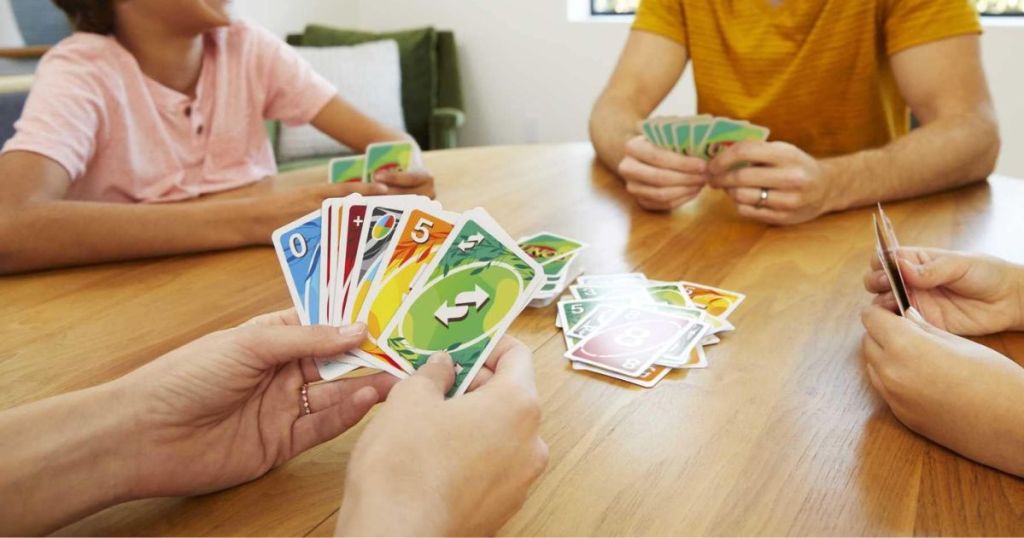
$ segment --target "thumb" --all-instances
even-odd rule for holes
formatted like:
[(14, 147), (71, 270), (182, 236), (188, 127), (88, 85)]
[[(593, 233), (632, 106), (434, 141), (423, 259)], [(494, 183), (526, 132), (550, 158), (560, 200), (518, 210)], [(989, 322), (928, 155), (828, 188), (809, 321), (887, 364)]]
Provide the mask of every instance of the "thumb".
[(276, 326), (256, 325), (246, 326), (226, 332), (228, 338), (232, 339), (235, 346), (245, 352), (241, 355), (249, 366), (265, 369), (306, 358), (326, 358), (333, 357), (355, 348), (364, 342), (367, 336), (366, 326), (361, 323), (339, 328), (324, 325), (304, 326)]
[(372, 183), (355, 183), (347, 184), (351, 192), (360, 194), (366, 196), (383, 195), (388, 193), (388, 189), (387, 185), (380, 183), (374, 182)]
[(418, 369), (416, 373), (396, 386), (394, 391), (400, 395), (414, 391), (432, 399), (442, 400), (453, 385), (455, 378), (455, 371), (453, 361), (449, 354), (441, 352), (431, 356), (427, 363)]
[(915, 263), (904, 258), (899, 258), (900, 268), (907, 283), (914, 288), (929, 289), (941, 286), (955, 281), (964, 276), (969, 266), (956, 257), (944, 255), (920, 264)]

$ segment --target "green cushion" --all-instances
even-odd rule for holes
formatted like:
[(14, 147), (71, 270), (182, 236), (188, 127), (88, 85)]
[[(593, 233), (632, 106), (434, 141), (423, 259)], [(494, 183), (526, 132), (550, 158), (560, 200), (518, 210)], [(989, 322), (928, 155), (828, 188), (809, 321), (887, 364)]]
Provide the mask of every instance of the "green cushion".
[(430, 120), (437, 93), (437, 84), (436, 31), (431, 27), (387, 33), (372, 33), (339, 29), (317, 25), (308, 25), (302, 37), (302, 46), (348, 46), (380, 40), (393, 40), (397, 42), (401, 56), (403, 112), (407, 130), (424, 149), (430, 147)]

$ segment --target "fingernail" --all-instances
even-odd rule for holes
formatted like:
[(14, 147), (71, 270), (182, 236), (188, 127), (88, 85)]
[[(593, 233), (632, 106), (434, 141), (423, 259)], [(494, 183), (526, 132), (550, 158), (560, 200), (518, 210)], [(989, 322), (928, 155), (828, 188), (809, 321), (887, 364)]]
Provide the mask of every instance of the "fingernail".
[(449, 365), (453, 362), (449, 354), (443, 352), (441, 353), (437, 353), (431, 356), (428, 360), (428, 364), (436, 364)]
[(357, 336), (365, 333), (367, 329), (366, 325), (362, 323), (355, 323), (355, 324), (339, 327), (339, 333), (343, 336), (347, 337), (352, 336)]

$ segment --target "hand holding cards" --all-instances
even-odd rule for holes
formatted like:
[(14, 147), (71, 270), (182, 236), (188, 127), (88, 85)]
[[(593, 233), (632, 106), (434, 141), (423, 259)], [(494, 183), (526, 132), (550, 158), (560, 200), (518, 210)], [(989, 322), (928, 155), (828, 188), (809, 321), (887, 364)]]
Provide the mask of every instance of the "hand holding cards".
[(369, 145), (365, 155), (352, 156), (333, 159), (328, 164), (328, 182), (336, 184), (354, 182), (372, 183), (378, 172), (396, 171), (401, 172), (408, 171), (413, 161), (416, 149), (412, 142), (387, 142)]
[(362, 366), (379, 369), (404, 378), (437, 352), (448, 351), (456, 364), (456, 381), (450, 395), (464, 393), (498, 340), (546, 280), (543, 269), (481, 208), (459, 215), (444, 211), (438, 203), (421, 196), (387, 196), (367, 198), (354, 194), (344, 198), (325, 200), (321, 209), (275, 231), (273, 241), (295, 306), (304, 323), (339, 326), (358, 322), (367, 324), (369, 339), (358, 351), (317, 364), (323, 379), (333, 379)]
[(718, 118), (708, 115), (700, 115), (685, 117), (661, 117), (651, 118), (641, 123), (641, 130), (647, 140), (656, 146), (687, 156), (696, 157), (706, 161), (712, 159), (727, 147), (743, 141), (766, 141), (770, 133), (769, 129), (744, 121), (727, 118)]

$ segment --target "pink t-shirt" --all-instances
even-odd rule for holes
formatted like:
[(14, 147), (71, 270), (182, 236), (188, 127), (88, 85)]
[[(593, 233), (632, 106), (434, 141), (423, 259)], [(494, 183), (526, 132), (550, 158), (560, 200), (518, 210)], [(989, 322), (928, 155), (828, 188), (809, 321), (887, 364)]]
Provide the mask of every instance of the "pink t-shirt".
[(272, 119), (291, 125), (308, 123), (336, 94), (335, 88), (318, 74), (289, 46), (261, 28), (238, 22), (210, 32), (204, 38), (204, 59), (194, 99), (166, 87), (145, 76), (134, 57), (112, 37), (78, 32), (61, 42), (43, 57), (15, 134), (1, 152), (20, 150), (41, 154), (61, 164), (71, 177), (68, 199), (120, 202), (159, 202), (181, 200), (245, 185), (276, 173), (276, 165), (263, 120)]

